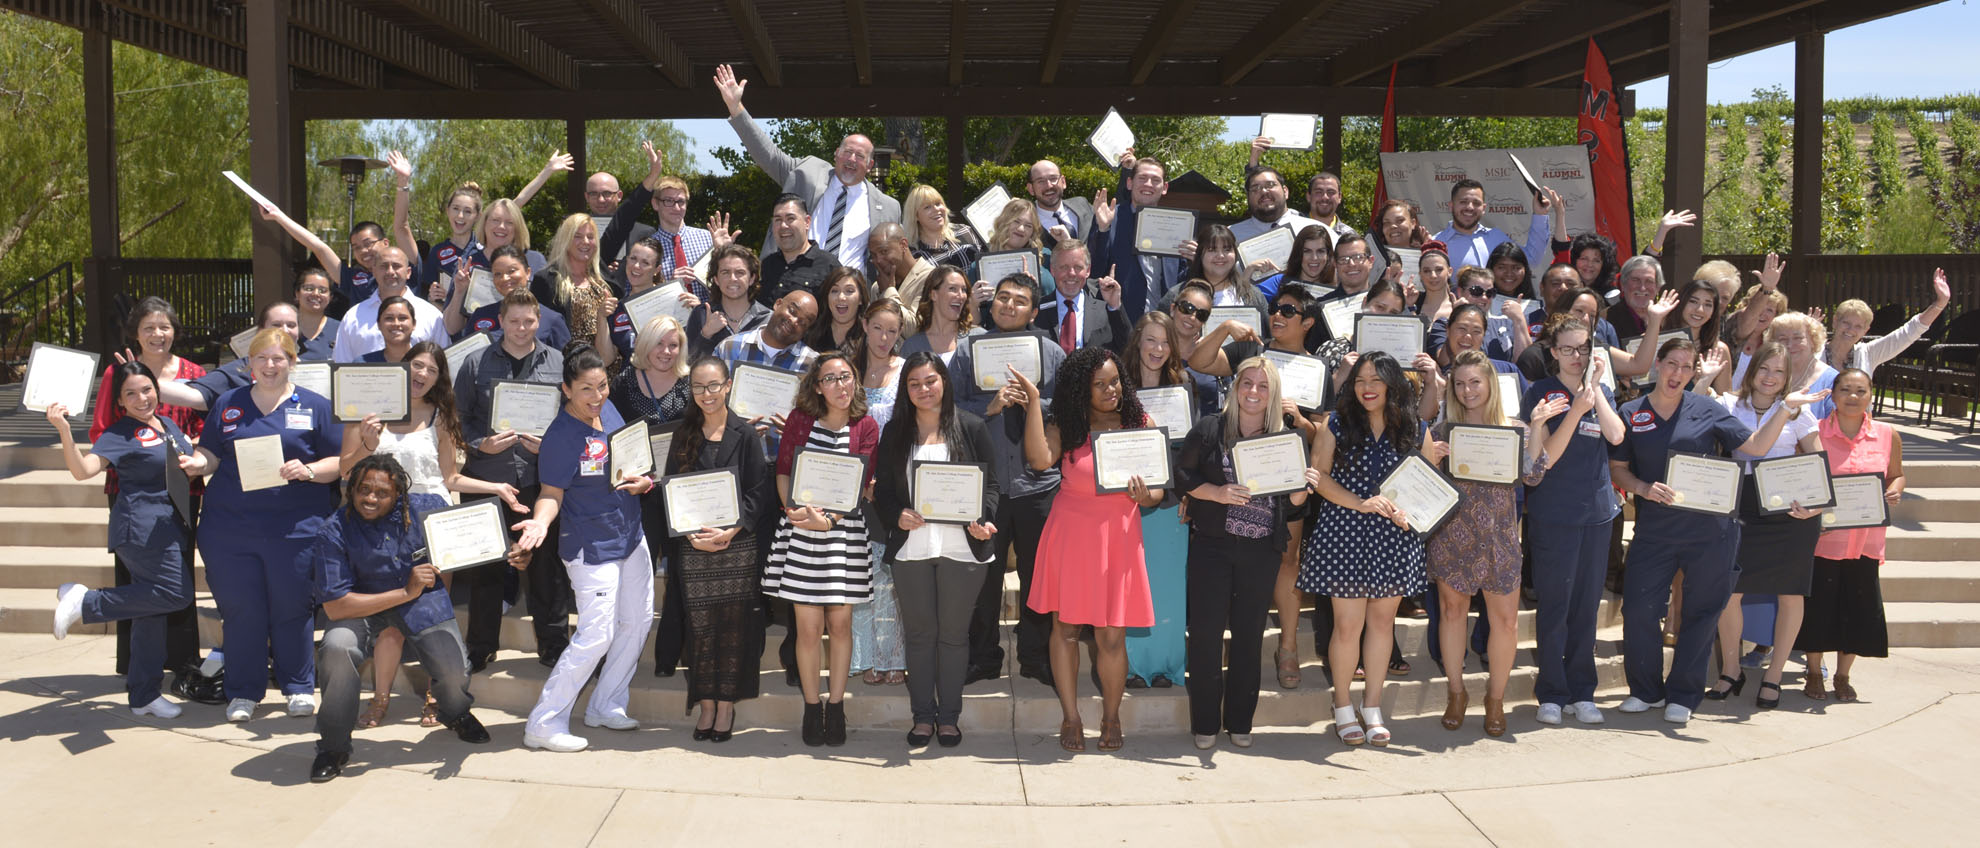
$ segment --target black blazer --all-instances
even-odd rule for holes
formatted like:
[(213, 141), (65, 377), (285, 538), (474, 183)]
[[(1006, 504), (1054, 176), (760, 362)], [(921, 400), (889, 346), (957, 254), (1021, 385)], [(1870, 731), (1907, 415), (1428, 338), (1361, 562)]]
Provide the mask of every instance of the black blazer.
[[(884, 539), (884, 558), (894, 563), (910, 532), (899, 529), (899, 517), (909, 504), (908, 463), (876, 463), (873, 503), (873, 521), (867, 529), (872, 537)], [(985, 463), (986, 467), (984, 477), (984, 514), (979, 520), (989, 523), (997, 513), (1000, 495), (994, 466), (993, 449), (988, 429), (981, 418), (959, 408), (956, 412), (963, 441), (952, 450), (950, 461)], [(994, 538), (981, 540), (969, 536), (970, 550), (980, 560), (992, 559), (994, 551)], [(914, 416), (912, 405), (896, 409), (896, 421), (901, 421), (900, 416)]]
[[(1222, 438), (1225, 414), (1217, 413), (1200, 417), (1183, 442), (1175, 470), (1178, 490), (1184, 495), (1204, 484), (1220, 486), (1233, 482), (1224, 474)], [(1226, 529), (1227, 506), (1214, 501), (1192, 498), (1189, 505), (1189, 518), (1195, 536), (1229, 540), (1233, 538)], [(1272, 511), (1270, 536), (1265, 540), (1273, 550), (1283, 551), (1291, 538), (1287, 525), (1291, 517), (1290, 494), (1270, 497)]]
[(753, 427), (731, 412), (726, 420), (724, 437), (717, 446), (712, 462), (702, 464), (693, 457), (684, 467), (670, 451), (665, 463), (665, 471), (668, 476), (727, 468), (736, 469), (740, 491), (741, 528), (743, 533), (755, 532), (778, 500), (775, 492), (774, 481), (760, 438)]
[[(1096, 285), (1088, 283), (1082, 303), (1082, 337), (1077, 347), (1104, 347), (1118, 354), (1124, 349), (1131, 331), (1129, 312), (1125, 302), (1120, 310), (1109, 310)], [(1055, 289), (1040, 307), (1034, 320), (1034, 326), (1046, 333), (1055, 343), (1059, 342), (1060, 309), (1061, 297)]]

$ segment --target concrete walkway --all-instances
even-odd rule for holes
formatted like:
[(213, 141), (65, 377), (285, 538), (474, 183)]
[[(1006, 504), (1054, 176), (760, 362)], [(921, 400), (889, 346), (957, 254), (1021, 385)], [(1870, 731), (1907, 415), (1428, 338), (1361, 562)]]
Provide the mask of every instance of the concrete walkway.
[(1295, 845), (1346, 837), (1358, 843), (1683, 845), (1718, 833), (1751, 839), (1756, 823), (1775, 844), (1970, 844), (1972, 803), (1980, 798), (1980, 649), (1904, 649), (1889, 660), (1865, 660), (1852, 677), (1867, 700), (1854, 704), (1808, 701), (1791, 671), (1781, 710), (1756, 714), (1750, 696), (1707, 708), (1685, 728), (1611, 711), (1603, 727), (1540, 728), (1529, 702), (1515, 705), (1507, 738), (1484, 738), (1475, 705), (1465, 730), (1446, 733), (1432, 715), (1395, 722), (1397, 742), (1387, 750), (1343, 748), (1322, 719), (1309, 728), (1261, 728), (1254, 749), (1196, 752), (1183, 734), (1132, 735), (1122, 753), (1066, 755), (1052, 737), (970, 726), (962, 748), (908, 753), (898, 732), (857, 731), (844, 748), (806, 749), (791, 728), (753, 728), (745, 702), (733, 742), (694, 744), (680, 727), (623, 733), (588, 730), (596, 750), (565, 756), (521, 748), (519, 715), (480, 710), (496, 741), (476, 747), (416, 726), (414, 699), (398, 697), (388, 726), (359, 732), (356, 757), (344, 777), (321, 787), (305, 782), (314, 739), (310, 720), (286, 718), (271, 697), (253, 722), (228, 726), (217, 708), (192, 705), (174, 722), (135, 718), (125, 709), (108, 638), (21, 635), (0, 635), (0, 795), (9, 801), (9, 844), (102, 844), (134, 837), (150, 844), (349, 844), (360, 838), (435, 847), (454, 845), (788, 844), (799, 838), (883, 844), (1093, 843)]

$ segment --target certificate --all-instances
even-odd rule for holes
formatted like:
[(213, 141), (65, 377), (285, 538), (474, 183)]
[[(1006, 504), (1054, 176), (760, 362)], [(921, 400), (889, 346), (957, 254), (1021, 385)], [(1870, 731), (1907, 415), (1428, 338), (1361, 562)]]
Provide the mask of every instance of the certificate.
[(1104, 161), (1107, 168), (1118, 168), (1123, 155), (1136, 144), (1133, 132), (1115, 108), (1110, 107), (1098, 126), (1089, 137), (1089, 144)]
[(1039, 272), (1040, 264), (1039, 252), (1034, 250), (1017, 250), (986, 253), (979, 258), (977, 272), (979, 278), (995, 286), (1011, 274), (1022, 274), (1028, 277), (1036, 284), (1041, 280)]
[(273, 434), (262, 436), (233, 440), (234, 458), (242, 491), (252, 491), (283, 486), (289, 482), (280, 475), (280, 469), (285, 461), (280, 435)]
[(1833, 505), (1835, 500), (1830, 483), (1829, 464), (1825, 451), (1755, 461), (1751, 466), (1759, 502), (1756, 509), (1763, 514), (1788, 513), (1797, 502), (1805, 509), (1815, 509)]
[(259, 205), (273, 209), (279, 209), (279, 207), (255, 189), (235, 172), (230, 170), (223, 170), (221, 174)]
[(1411, 453), (1378, 487), (1381, 494), (1403, 511), (1411, 529), (1422, 535), (1430, 535), (1454, 513), (1461, 496), (1441, 474), (1418, 454)]
[(1314, 411), (1321, 409), (1328, 383), (1328, 369), (1325, 361), (1318, 357), (1267, 349), (1262, 355), (1278, 369), (1280, 378), (1280, 390), (1282, 399), (1293, 401), (1301, 410)]
[(1529, 194), (1538, 195), (1540, 191), (1540, 185), (1534, 178), (1531, 173), (1517, 156), (1509, 151), (1508, 155), (1516, 171), (1524, 183)]
[(1739, 463), (1730, 459), (1670, 451), (1663, 484), (1675, 493), (1670, 507), (1715, 515), (1728, 516), (1736, 512), (1742, 472)]
[(1039, 335), (1027, 331), (977, 336), (969, 340), (971, 355), (970, 361), (978, 389), (989, 392), (1005, 384), (1008, 379), (1008, 367), (1014, 367), (1035, 385), (1042, 383), (1042, 340)]
[(24, 381), (22, 405), (25, 409), (45, 413), (49, 406), (59, 403), (65, 405), (70, 416), (83, 415), (88, 411), (89, 392), (96, 383), (99, 355), (89, 352), (37, 342), (32, 345)]
[(1312, 282), (1288, 280), (1282, 286), (1282, 291), (1284, 285), (1296, 286), (1305, 290), (1317, 301), (1333, 295), (1338, 289), (1334, 287)]
[(998, 182), (980, 194), (963, 209), (963, 217), (986, 243), (993, 237), (995, 219), (1012, 198), (1007, 189), (1002, 183)]
[(1091, 434), (1096, 481), (1095, 492), (1102, 494), (1128, 492), (1131, 477), (1139, 476), (1148, 488), (1155, 489), (1170, 486), (1172, 481), (1168, 438), (1165, 430), (1157, 427), (1095, 432)]
[[(1611, 348), (1594, 342), (1591, 337), (1592, 353), (1589, 359), (1591, 369), (1596, 358), (1600, 358), (1604, 365), (1601, 375), (1600, 384), (1608, 389), (1612, 394), (1618, 391), (1618, 385), (1615, 378), (1615, 369)], [(1588, 375), (1591, 371), (1584, 374), (1584, 386)]]
[(1352, 338), (1354, 331), (1356, 318), (1362, 311), (1367, 295), (1365, 291), (1360, 293), (1321, 302), (1322, 317), (1331, 338)]
[(692, 309), (682, 307), (680, 299), (685, 287), (679, 282), (669, 281), (623, 302), (635, 339), (653, 319), (662, 316), (671, 316), (684, 327)]
[(910, 473), (910, 495), (916, 512), (928, 523), (969, 524), (982, 520), (984, 510), (983, 497), (984, 475), (988, 473), (985, 465), (980, 463), (918, 462), (912, 465)]
[(868, 458), (860, 455), (815, 449), (800, 449), (795, 455), (792, 468), (789, 499), (794, 506), (811, 506), (841, 515), (858, 509), (867, 474)]
[[(1680, 330), (1660, 333), (1655, 343), (1659, 351), (1667, 341), (1678, 338), (1689, 338), (1689, 333)], [(1647, 386), (1656, 380), (1657, 371), (1653, 356), (1653, 364), (1648, 372), (1633, 379), (1632, 384), (1639, 386)], [(1632, 356), (1638, 353), (1643, 336), (1636, 336), (1625, 341), (1625, 350)]]
[(746, 419), (775, 416), (788, 416), (795, 403), (795, 395), (801, 379), (800, 373), (751, 363), (736, 363), (731, 376), (732, 386), (729, 399), (729, 408), (736, 414)]
[(467, 360), (489, 347), (493, 343), (490, 334), (483, 332), (470, 332), (467, 336), (442, 351), (451, 373), (457, 373)]
[(1823, 513), (1821, 519), (1824, 530), (1835, 530), (1868, 527), (1888, 526), (1890, 521), (1885, 494), (1885, 477), (1878, 473), (1835, 475), (1830, 479), (1835, 502), (1831, 509)]
[(166, 454), (166, 463), (164, 474), (168, 497), (185, 528), (192, 529), (195, 525), (191, 507), (190, 477), (180, 468), (179, 461), (182, 455), (179, 446), (178, 440), (169, 438), (165, 440)]
[(1518, 374), (1498, 373), (1496, 377), (1503, 416), (1508, 421), (1519, 420), (1523, 400), (1519, 387)]
[(1136, 219), (1135, 246), (1138, 253), (1180, 256), (1182, 243), (1195, 239), (1196, 215), (1195, 211), (1153, 207), (1137, 210)]
[(467, 312), (471, 313), (485, 306), (499, 302), (503, 297), (493, 283), (491, 270), (483, 267), (474, 267), (469, 271), (468, 289), (463, 298), (463, 306)]
[(290, 372), (290, 383), (297, 388), (307, 389), (329, 400), (333, 394), (332, 362), (306, 362), (293, 365)]
[(1260, 116), (1259, 136), (1269, 139), (1271, 149), (1312, 150), (1318, 122), (1318, 115), (1307, 114), (1265, 113)]
[(1237, 482), (1255, 496), (1284, 494), (1305, 490), (1308, 485), (1305, 473), (1308, 466), (1307, 444), (1298, 431), (1287, 431), (1236, 440), (1231, 447), (1232, 469)]
[(491, 431), (495, 433), (510, 431), (540, 437), (555, 418), (562, 405), (562, 395), (558, 385), (512, 380), (496, 380), (492, 386), (489, 418)]
[(250, 351), (249, 346), (254, 336), (259, 332), (260, 328), (256, 327), (251, 327), (235, 334), (229, 338), (228, 345), (237, 359), (246, 359)]
[(1208, 318), (1203, 324), (1206, 334), (1227, 321), (1236, 321), (1249, 327), (1256, 333), (1261, 343), (1269, 342), (1270, 338), (1265, 326), (1262, 313), (1254, 307), (1240, 305), (1213, 307)]
[(681, 425), (679, 420), (656, 425), (650, 425), (648, 433), (649, 449), (656, 468), (664, 470), (672, 448), (673, 440)]
[(1521, 298), (1510, 297), (1503, 294), (1494, 294), (1490, 301), (1488, 311), (1488, 324), (1491, 316), (1504, 316), (1503, 309), (1506, 303), (1518, 303), (1518, 312), (1522, 317), (1517, 319), (1522, 326), (1526, 323), (1524, 316), (1530, 308), (1531, 301)]
[(1389, 353), (1405, 370), (1409, 370), (1417, 354), (1424, 352), (1423, 346), (1425, 329), (1421, 319), (1413, 315), (1383, 315), (1365, 313), (1355, 316), (1355, 343), (1357, 352), (1364, 354), (1379, 351)]
[(1390, 247), (1389, 251), (1396, 254), (1401, 271), (1400, 282), (1407, 288), (1411, 288), (1419, 291), (1423, 288), (1420, 277), (1420, 267), (1421, 249)]
[(1151, 388), (1144, 388), (1136, 391), (1137, 398), (1150, 424), (1166, 431), (1171, 442), (1182, 440), (1196, 422), (1194, 387), (1189, 385), (1173, 385)]
[(670, 476), (662, 481), (661, 487), (670, 538), (691, 535), (704, 528), (723, 529), (740, 524), (740, 495), (737, 476), (733, 469), (725, 468), (710, 471)]
[(1511, 484), (1519, 481), (1525, 432), (1522, 428), (1505, 426), (1452, 425), (1447, 438), (1450, 450), (1447, 466), (1452, 477), (1475, 482), (1499, 484)]
[(510, 543), (504, 502), (493, 498), (426, 512), (421, 518), (429, 561), (443, 572), (505, 561)]
[(608, 481), (615, 486), (623, 481), (651, 474), (655, 467), (655, 457), (651, 449), (649, 427), (647, 421), (642, 417), (625, 424), (608, 436), (609, 456)]
[(1250, 268), (1255, 262), (1268, 261), (1281, 272), (1290, 272), (1298, 269), (1286, 267), (1292, 253), (1295, 233), (1291, 227), (1273, 227), (1265, 232), (1236, 244), (1240, 268)]
[(332, 374), (332, 401), (339, 421), (359, 421), (372, 414), (387, 422), (402, 422), (410, 419), (409, 366), (404, 363), (341, 363), (335, 365)]

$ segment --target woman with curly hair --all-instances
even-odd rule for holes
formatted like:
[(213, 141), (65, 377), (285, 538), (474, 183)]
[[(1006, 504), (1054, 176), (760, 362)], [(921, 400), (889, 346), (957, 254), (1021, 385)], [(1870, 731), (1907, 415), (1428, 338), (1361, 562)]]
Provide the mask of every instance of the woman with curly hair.
[(1130, 479), (1125, 494), (1101, 494), (1095, 491), (1095, 463), (1090, 433), (1149, 426), (1135, 394), (1124, 389), (1124, 366), (1110, 350), (1088, 346), (1068, 355), (1057, 373), (1049, 423), (1037, 387), (1012, 369), (1027, 411), (1024, 442), (1026, 461), (1033, 470), (1060, 469), (1062, 486), (1042, 532), (1028, 606), (1052, 617), (1050, 664), (1063, 715), (1060, 736), (1061, 748), (1075, 753), (1086, 748), (1077, 704), (1078, 641), (1082, 625), (1094, 627), (1097, 669), (1103, 698), (1100, 750), (1113, 752), (1124, 746), (1119, 711), (1127, 674), (1126, 627), (1153, 627), (1155, 620), (1145, 562), (1140, 510), (1159, 506), (1165, 492), (1150, 488), (1138, 475)]

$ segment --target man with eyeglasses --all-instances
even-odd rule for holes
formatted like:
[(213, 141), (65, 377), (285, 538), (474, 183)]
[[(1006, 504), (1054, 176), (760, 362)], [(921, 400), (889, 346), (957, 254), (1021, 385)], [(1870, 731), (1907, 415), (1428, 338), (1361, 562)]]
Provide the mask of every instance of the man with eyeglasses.
[(1239, 243), (1278, 227), (1290, 227), (1295, 233), (1309, 225), (1318, 225), (1319, 222), (1293, 211), (1287, 206), (1288, 190), (1282, 177), (1276, 170), (1268, 166), (1249, 169), (1245, 178), (1245, 189), (1250, 217), (1231, 225), (1232, 233)]
[[(728, 110), (728, 119), (753, 161), (787, 193), (798, 195), (817, 213), (812, 219), (810, 239), (842, 265), (860, 268), (872, 277), (866, 261), (867, 233), (873, 225), (901, 219), (900, 203), (866, 179), (874, 164), (872, 141), (861, 133), (845, 136), (830, 163), (809, 155), (799, 160), (780, 149), (741, 105), (746, 81), (737, 78), (729, 64), (718, 67), (713, 81)], [(773, 240), (767, 234), (760, 254), (767, 257), (773, 250)]]
[[(599, 224), (601, 254), (613, 262), (606, 272), (620, 290), (627, 288), (622, 262), (628, 255), (631, 246), (649, 240), (658, 245), (660, 258), (655, 275), (657, 283), (679, 282), (704, 302), (709, 299), (705, 282), (697, 276), (693, 266), (714, 247), (713, 235), (708, 230), (687, 225), (685, 221), (690, 192), (682, 177), (662, 173), (663, 162), (656, 149), (647, 143), (645, 149), (649, 158), (649, 173), (628, 197), (612, 211), (610, 220)], [(648, 205), (658, 214), (659, 227), (655, 228), (637, 220)], [(591, 185), (587, 185), (587, 204), (591, 203)], [(594, 180), (601, 176), (611, 180), (610, 174), (598, 174)], [(615, 180), (611, 193), (617, 195)]]
[(1058, 165), (1050, 160), (1038, 160), (1030, 169), (1025, 189), (1033, 199), (1038, 225), (1044, 245), (1048, 250), (1054, 247), (1061, 238), (1085, 238), (1092, 231), (1093, 209), (1091, 202), (1083, 198), (1065, 196), (1066, 182)]

